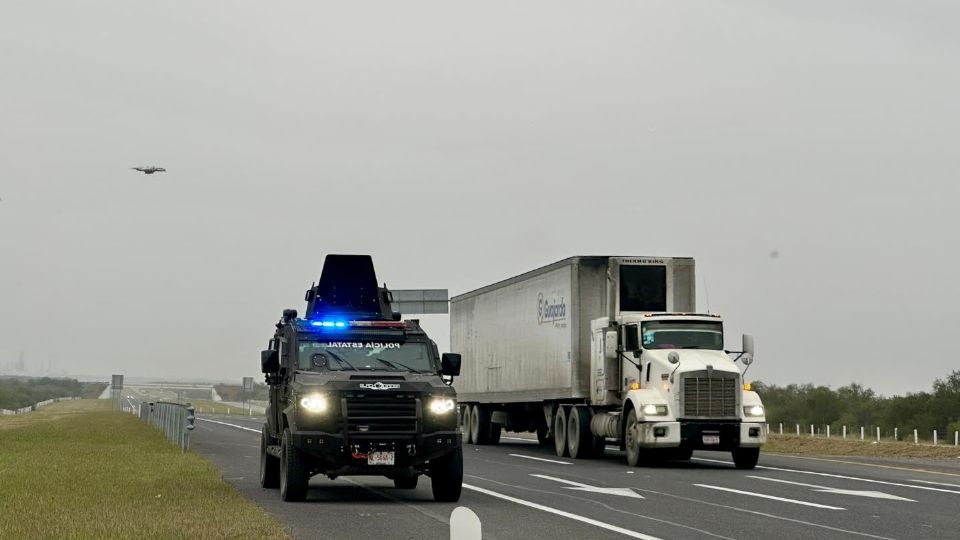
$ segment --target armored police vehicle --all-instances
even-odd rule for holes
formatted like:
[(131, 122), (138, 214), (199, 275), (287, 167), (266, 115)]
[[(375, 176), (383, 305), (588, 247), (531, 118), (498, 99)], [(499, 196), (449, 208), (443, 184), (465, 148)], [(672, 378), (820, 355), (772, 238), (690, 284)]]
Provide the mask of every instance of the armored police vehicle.
[(267, 349), (261, 352), (262, 369), (271, 392), (261, 439), (260, 476), (263, 488), (279, 488), (283, 501), (298, 501), (306, 498), (309, 478), (320, 473), (332, 479), (344, 475), (383, 475), (393, 480), (397, 488), (415, 489), (420, 475), (429, 475), (435, 501), (457, 502), (462, 489), (463, 461), (455, 392), (450, 383), (460, 371), (460, 355), (447, 353), (439, 356), (437, 347), (415, 320), (404, 320), (392, 310), (392, 293), (378, 285), (370, 256), (328, 255), (319, 282), (306, 292), (307, 308), (303, 319), (292, 309), (285, 310)]

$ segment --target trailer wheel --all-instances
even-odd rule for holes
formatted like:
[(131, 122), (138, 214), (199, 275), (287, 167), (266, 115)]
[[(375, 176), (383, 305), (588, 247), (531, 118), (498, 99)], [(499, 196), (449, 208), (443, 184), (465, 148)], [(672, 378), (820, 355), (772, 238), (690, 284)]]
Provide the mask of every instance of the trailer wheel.
[(624, 429), (624, 441), (626, 449), (627, 464), (634, 467), (641, 465), (641, 456), (642, 452), (640, 447), (639, 432), (639, 424), (635, 410), (631, 409), (628, 415)]
[(473, 406), (465, 405), (461, 414), (460, 421), (461, 421), (460, 426), (463, 442), (468, 444), (473, 443), (473, 439), (471, 435), (471, 419)]
[(436, 502), (457, 502), (461, 495), (463, 479), (463, 460), (462, 447), (458, 447), (456, 450), (438, 458), (431, 459), (429, 464), (430, 470), (432, 493)]
[(307, 467), (306, 460), (302, 452), (294, 446), (289, 428), (285, 428), (282, 435), (281, 444), (280, 475), (280, 488), (281, 498), (285, 501), (302, 501), (306, 498), (308, 483), (310, 477)]
[(267, 447), (269, 444), (269, 438), (266, 424), (263, 425), (261, 436), (260, 459), (260, 483), (262, 488), (278, 488), (280, 480), (280, 466), (279, 459), (267, 453)]
[(757, 464), (760, 452), (760, 448), (737, 448), (732, 451), (732, 455), (736, 469), (754, 469)]
[(559, 457), (563, 457), (568, 455), (567, 439), (566, 431), (567, 425), (566, 412), (566, 408), (558, 405), (554, 418), (554, 424), (553, 431), (556, 455)]
[[(491, 413), (488, 407), (478, 405), (472, 406), (471, 417), (471, 437), (474, 444), (481, 445), (491, 444), (491, 421), (490, 423)], [(499, 440), (499, 433), (496, 439)]]
[(536, 431), (537, 439), (540, 446), (548, 446), (553, 440), (549, 431), (549, 427), (545, 426), (538, 427)]
[(594, 438), (590, 430), (590, 419), (592, 415), (592, 411), (586, 406), (578, 405), (568, 409), (570, 413), (567, 422), (567, 446), (570, 457), (576, 459), (588, 459), (592, 457), (595, 443)]

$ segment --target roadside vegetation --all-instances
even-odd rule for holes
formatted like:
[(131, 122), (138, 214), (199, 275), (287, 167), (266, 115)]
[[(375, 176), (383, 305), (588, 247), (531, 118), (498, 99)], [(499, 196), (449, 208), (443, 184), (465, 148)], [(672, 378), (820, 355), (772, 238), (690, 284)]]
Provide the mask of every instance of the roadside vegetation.
[(71, 397), (96, 398), (106, 387), (108, 383), (82, 383), (74, 379), (41, 377), (37, 378), (29, 377), (2, 377), (0, 381), (0, 409), (16, 409), (29, 406), (39, 402), (58, 397)]
[(149, 538), (273, 539), (289, 538), (288, 534), (268, 513), (244, 498), (221, 479), (220, 471), (192, 452), (183, 453), (166, 440), (160, 432), (131, 415), (110, 410), (110, 400), (82, 400), (57, 403), (30, 414), (0, 418), (0, 536), (14, 538)]
[(248, 395), (243, 392), (242, 386), (238, 385), (216, 384), (214, 387), (220, 397), (226, 401), (233, 401), (237, 402), (244, 401), (248, 399), (252, 400), (263, 401), (269, 399), (269, 389), (267, 385), (260, 383), (254, 383), (253, 391)]
[[(191, 402), (198, 414), (216, 414), (223, 415), (250, 416), (246, 406), (228, 405), (224, 403), (205, 400), (196, 400)], [(262, 415), (263, 407), (262, 405), (255, 403), (252, 406), (253, 416)]]
[(826, 438), (821, 436), (815, 437), (808, 435), (778, 435), (772, 432), (762, 450), (766, 453), (774, 453), (819, 456), (852, 456), (867, 457), (950, 459), (956, 462), (960, 455), (960, 449), (951, 443), (937, 446), (902, 441), (894, 442), (891, 438), (878, 443), (874, 440), (844, 439), (836, 437)]
[(779, 430), (778, 423), (784, 423), (784, 433), (795, 433), (796, 425), (800, 425), (801, 433), (809, 434), (810, 425), (814, 426), (815, 433), (822, 436), (829, 424), (833, 437), (840, 436), (844, 425), (849, 431), (848, 436), (859, 438), (859, 428), (863, 426), (868, 440), (874, 437), (879, 426), (883, 438), (893, 438), (894, 428), (898, 428), (900, 440), (913, 438), (913, 430), (917, 428), (919, 438), (928, 441), (932, 438), (933, 430), (937, 430), (941, 443), (953, 444), (953, 433), (960, 430), (960, 370), (955, 370), (943, 379), (934, 380), (931, 391), (886, 397), (880, 396), (870, 389), (855, 383), (835, 389), (809, 384), (780, 386), (758, 382), (753, 385), (762, 398), (767, 411), (767, 419), (773, 433)]

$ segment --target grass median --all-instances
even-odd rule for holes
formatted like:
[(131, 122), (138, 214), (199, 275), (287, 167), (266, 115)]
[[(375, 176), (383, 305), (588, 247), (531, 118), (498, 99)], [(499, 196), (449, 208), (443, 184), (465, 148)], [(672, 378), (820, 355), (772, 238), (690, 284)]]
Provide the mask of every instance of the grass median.
[(158, 431), (131, 415), (110, 410), (110, 401), (83, 400), (58, 403), (32, 413), (15, 417), (0, 417), (0, 537), (9, 538), (243, 538), (272, 539), (289, 538), (287, 532), (265, 511), (238, 494), (234, 488), (222, 481), (219, 471), (195, 453), (183, 453)]
[(944, 444), (935, 446), (927, 444), (920, 445), (909, 442), (886, 440), (880, 442), (851, 439), (769, 434), (768, 441), (763, 447), (764, 452), (788, 454), (826, 456), (851, 456), (897, 458), (914, 458), (955, 459), (960, 457), (960, 447)]

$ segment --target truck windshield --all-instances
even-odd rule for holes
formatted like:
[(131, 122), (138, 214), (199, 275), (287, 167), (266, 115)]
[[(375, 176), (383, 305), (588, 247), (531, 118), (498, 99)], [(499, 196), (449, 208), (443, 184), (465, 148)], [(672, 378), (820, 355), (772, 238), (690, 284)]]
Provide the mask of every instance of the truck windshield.
[(647, 349), (699, 349), (722, 350), (724, 345), (722, 323), (709, 321), (687, 321), (675, 320), (673, 321), (651, 321), (642, 323), (642, 346)]
[(436, 372), (430, 349), (426, 343), (351, 342), (303, 342), (299, 344), (298, 369), (318, 371), (369, 370), (405, 371), (414, 372)]

